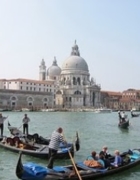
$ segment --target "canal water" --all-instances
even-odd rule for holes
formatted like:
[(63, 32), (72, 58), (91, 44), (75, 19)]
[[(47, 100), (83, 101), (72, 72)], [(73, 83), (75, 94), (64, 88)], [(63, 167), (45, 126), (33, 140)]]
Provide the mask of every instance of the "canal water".
[[(28, 115), (31, 121), (29, 125), (30, 125), (29, 130), (31, 135), (36, 132), (40, 135), (46, 137), (50, 137), (52, 132), (56, 129), (61, 126), (64, 130), (64, 134), (67, 141), (72, 142), (75, 140), (76, 131), (78, 131), (80, 138), (81, 145), (81, 149), (75, 154), (74, 160), (79, 161), (83, 160), (94, 150), (99, 153), (104, 145), (108, 145), (109, 153), (113, 154), (114, 150), (117, 149), (122, 152), (126, 150), (136, 148), (140, 148), (140, 117), (135, 118), (131, 118), (130, 112), (126, 112), (131, 124), (129, 130), (123, 130), (118, 127), (118, 116), (117, 112), (108, 113), (104, 114), (100, 114), (91, 112), (27, 112)], [(17, 180), (15, 173), (15, 169), (18, 157), (18, 154), (13, 153), (0, 148), (0, 180)], [(22, 131), (22, 121), (25, 112), (3, 112), (3, 116), (9, 116), (5, 123), (4, 135), (10, 135), (7, 126), (8, 121), (14, 126), (19, 127)], [(132, 179), (139, 180), (140, 178), (140, 164), (139, 166), (119, 174), (106, 177), (101, 179), (108, 180), (134, 180)], [(46, 166), (48, 161), (46, 158), (42, 160), (28, 156), (23, 155), (22, 158), (23, 162), (30, 161), (41, 164)], [(70, 160), (56, 160), (54, 165), (64, 165), (72, 163)]]

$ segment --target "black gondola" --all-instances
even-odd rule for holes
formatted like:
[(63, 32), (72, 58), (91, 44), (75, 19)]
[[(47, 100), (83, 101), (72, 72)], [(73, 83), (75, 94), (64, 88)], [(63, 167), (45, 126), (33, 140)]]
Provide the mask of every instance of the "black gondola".
[(129, 120), (127, 120), (119, 122), (118, 126), (121, 128), (127, 129), (128, 128), (130, 124), (129, 125)]
[[(24, 138), (26, 142), (31, 143), (29, 142), (35, 141), (33, 142), (41, 145), (49, 145), (50, 139), (51, 138), (45, 138), (41, 136), (37, 133), (32, 134), (32, 135), (30, 134), (26, 135), (22, 133), (23, 132), (19, 130), (19, 128), (11, 126), (11, 125), (8, 120), (8, 128), (12, 136), (17, 137)], [(80, 147), (80, 141), (79, 136), (77, 131), (76, 133), (76, 138), (74, 144), (76, 152), (77, 151), (79, 151)]]
[[(17, 134), (13, 134), (13, 138), (11, 137), (5, 137), (0, 139), (0, 147), (1, 147), (16, 153), (22, 152), (23, 154), (32, 156), (44, 159), (47, 159), (49, 156), (49, 147), (48, 147), (50, 139), (46, 139), (42, 137), (41, 137), (36, 133), (33, 135), (27, 135), (27, 136), (22, 134), (22, 135), (18, 133), (18, 136)], [(69, 142), (66, 144), (61, 143), (56, 158), (60, 159), (64, 158), (65, 159), (69, 159), (69, 151), (73, 157), (76, 150), (77, 152), (80, 148), (80, 142), (78, 134), (78, 132), (76, 132), (76, 138), (74, 143), (71, 143)], [(9, 130), (13, 129), (10, 125), (10, 123), (8, 124), (10, 129)]]
[(140, 115), (140, 114), (136, 114), (132, 113), (131, 114), (132, 119), (134, 117), (139, 117)]
[[(0, 147), (1, 147), (7, 150), (18, 153), (21, 152), (26, 155), (30, 155), (31, 156), (40, 158), (45, 159), (47, 159), (49, 156), (49, 150), (48, 145), (44, 145), (33, 143), (34, 144), (24, 142), (19, 139), (19, 137), (15, 137), (13, 138), (9, 137), (5, 137), (0, 143)], [(71, 158), (69, 156), (68, 149), (71, 153), (73, 157), (75, 152), (73, 143), (68, 143), (67, 145), (61, 144), (58, 151), (57, 156), (58, 159), (64, 158), (62, 159), (69, 158), (67, 159)]]
[[(114, 174), (127, 170), (139, 164), (140, 164), (140, 149), (136, 149), (132, 150), (129, 150), (121, 154), (121, 155), (123, 159), (123, 163), (122, 165), (118, 167), (98, 168), (92, 168), (87, 166), (82, 162), (77, 162), (75, 165), (78, 173), (76, 175), (73, 170), (73, 165), (61, 166), (56, 166), (52, 169), (47, 169), (49, 168), (41, 166), (30, 162), (23, 164), (22, 165), (21, 154), (20, 155), (17, 164), (16, 171), (16, 175), (19, 179), (26, 180), (54, 180), (52, 179), (59, 180), (78, 180), (80, 175), (82, 180), (90, 180), (95, 179)], [(127, 156), (127, 160), (126, 162), (126, 158)]]

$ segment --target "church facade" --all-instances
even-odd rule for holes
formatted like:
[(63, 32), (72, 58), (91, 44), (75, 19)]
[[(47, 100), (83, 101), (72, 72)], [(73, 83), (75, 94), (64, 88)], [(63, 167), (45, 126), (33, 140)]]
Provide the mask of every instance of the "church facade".
[(48, 69), (43, 58), (39, 67), (39, 80), (21, 79), (12, 79), (8, 80), (4, 79), (0, 79), (0, 93), (1, 97), (0, 103), (0, 107), (7, 106), (11, 108), (16, 109), (20, 103), (20, 107), (31, 107), (35, 109), (42, 108), (83, 108), (100, 107), (100, 93), (101, 89), (100, 85), (96, 84), (93, 78), (90, 78), (90, 75), (87, 62), (81, 57), (78, 45), (77, 46), (76, 41), (72, 49), (70, 55), (63, 63), (61, 69), (58, 65), (55, 56), (52, 64)]
[(54, 80), (55, 82), (55, 107), (61, 108), (90, 107), (98, 107), (100, 104), (100, 90), (101, 90), (100, 86), (95, 83), (93, 78), (90, 79), (90, 75), (87, 63), (80, 55), (79, 48), (75, 41), (74, 47), (73, 45), (70, 56), (64, 61), (62, 67), (60, 68), (57, 64), (56, 58), (54, 57), (53, 65), (46, 70), (46, 66), (44, 60), (42, 60), (40, 67), (40, 72), (39, 74), (40, 80)]

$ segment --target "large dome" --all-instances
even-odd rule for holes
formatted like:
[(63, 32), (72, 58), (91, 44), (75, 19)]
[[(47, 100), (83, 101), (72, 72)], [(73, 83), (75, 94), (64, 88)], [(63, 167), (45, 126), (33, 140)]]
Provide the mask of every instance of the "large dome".
[(75, 43), (73, 47), (72, 46), (71, 56), (65, 60), (62, 66), (62, 70), (79, 70), (89, 72), (87, 63), (86, 62), (81, 56), (80, 58), (80, 54), (78, 45), (76, 44), (76, 40)]
[(88, 71), (88, 66), (86, 62), (82, 57), (74, 55), (71, 56), (65, 60), (62, 66), (62, 70), (78, 70), (87, 71), (88, 73), (89, 69)]
[(49, 67), (47, 71), (47, 75), (50, 76), (59, 76), (61, 72), (61, 68), (57, 65), (57, 62), (54, 56), (54, 60), (52, 66)]

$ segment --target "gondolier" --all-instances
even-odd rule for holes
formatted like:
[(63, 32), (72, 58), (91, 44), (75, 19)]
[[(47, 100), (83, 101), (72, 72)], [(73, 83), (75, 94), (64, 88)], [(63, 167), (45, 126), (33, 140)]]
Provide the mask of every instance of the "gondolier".
[(1, 113), (0, 114), (0, 126), (1, 134), (1, 138), (3, 136), (4, 124), (4, 120), (5, 120), (9, 117), (7, 116), (8, 117), (3, 117)]
[(49, 145), (49, 160), (48, 165), (47, 167), (51, 169), (53, 168), (53, 164), (54, 160), (56, 157), (59, 146), (61, 142), (66, 143), (62, 135), (63, 130), (60, 126), (57, 130), (52, 133), (51, 139)]
[(22, 121), (23, 123), (23, 133), (24, 135), (26, 130), (26, 135), (28, 135), (28, 127), (29, 129), (28, 125), (29, 127), (28, 123), (30, 122), (30, 119), (27, 115), (26, 113), (25, 116)]

